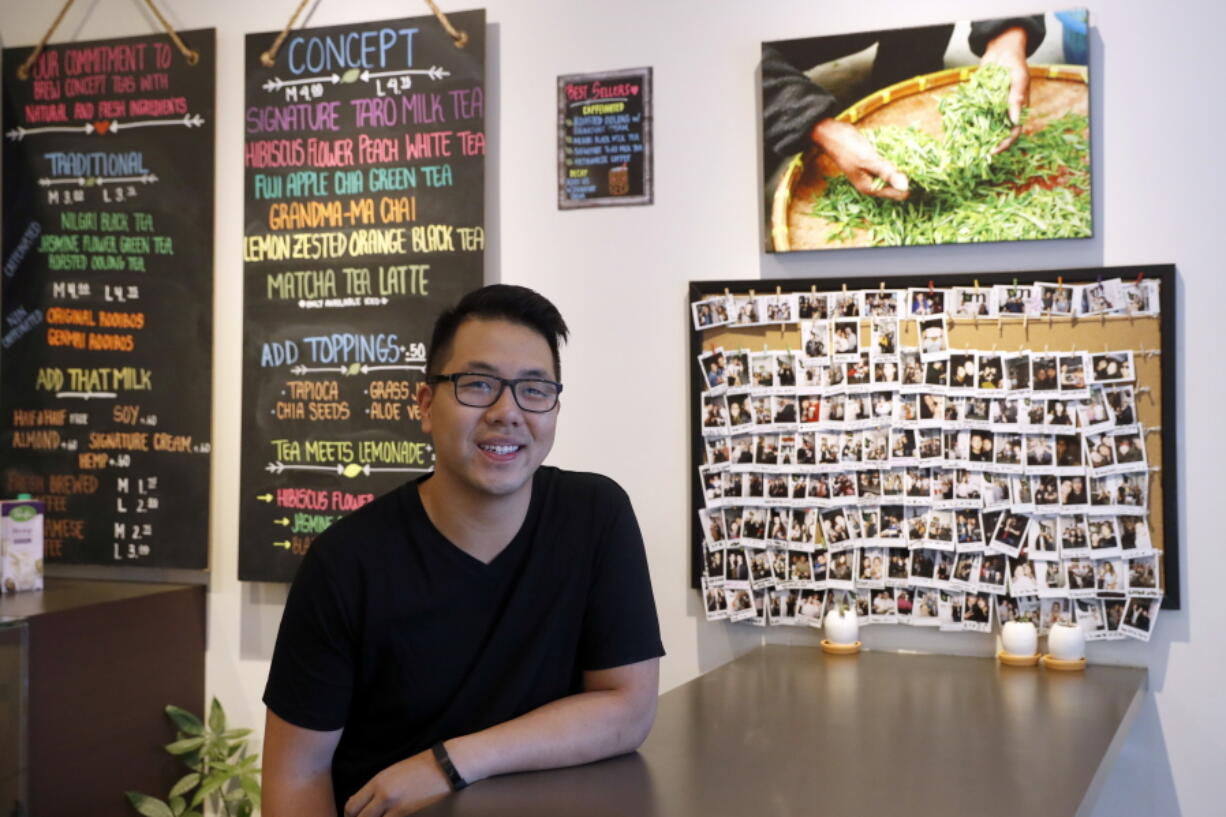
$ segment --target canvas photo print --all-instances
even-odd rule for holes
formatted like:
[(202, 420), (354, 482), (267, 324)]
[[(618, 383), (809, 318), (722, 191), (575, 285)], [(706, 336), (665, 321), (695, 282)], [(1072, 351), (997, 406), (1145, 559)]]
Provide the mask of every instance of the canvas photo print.
[[(1088, 17), (1084, 8), (993, 19), (968, 20), (919, 27), (779, 40), (762, 44), (761, 109), (766, 250), (776, 252), (854, 247), (963, 243), (1086, 237), (1092, 236), (1089, 131)], [(987, 293), (957, 303), (957, 309), (986, 308)], [(1089, 315), (1096, 304), (1068, 304)]]

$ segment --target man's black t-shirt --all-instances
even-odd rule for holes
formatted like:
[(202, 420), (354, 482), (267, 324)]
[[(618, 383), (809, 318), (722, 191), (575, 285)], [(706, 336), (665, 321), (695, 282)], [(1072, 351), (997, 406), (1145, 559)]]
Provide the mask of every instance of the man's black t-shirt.
[(319, 731), (344, 730), (331, 767), (337, 808), (379, 771), (440, 741), (478, 731), (582, 690), (582, 671), (606, 669), (661, 656), (663, 651), (642, 540), (628, 497), (614, 482), (598, 475), (541, 467), (534, 476), (530, 509), (518, 534), (490, 564), (483, 563), (446, 540), (430, 522), (421, 504), (417, 482), (407, 483), (334, 524), (313, 542), (293, 583), (281, 623), (264, 698), (269, 709), (291, 724)]

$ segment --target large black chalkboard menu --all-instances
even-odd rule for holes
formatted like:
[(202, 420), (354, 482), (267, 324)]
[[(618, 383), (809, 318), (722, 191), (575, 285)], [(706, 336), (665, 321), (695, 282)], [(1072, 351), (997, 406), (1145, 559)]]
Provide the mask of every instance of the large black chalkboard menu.
[(3, 495), (29, 492), (46, 503), (45, 561), (58, 563), (203, 569), (207, 566), (211, 425), (215, 37), (212, 29), (180, 33), (199, 58), (194, 65), (163, 35), (47, 46), (24, 81), (16, 73), (32, 49), (7, 47), (3, 52), (3, 208), (0, 373), (0, 454)]
[(653, 200), (652, 125), (652, 68), (646, 67), (610, 72), (564, 75), (557, 79), (558, 202), (560, 210), (598, 206), (651, 204)]
[(482, 284), (484, 251), (484, 10), (449, 14), (452, 24), (470, 38), (458, 48), (433, 16), (295, 31), (284, 42), (271, 69), (260, 62), (275, 34), (248, 35), (246, 53), (243, 412), (239, 576), (242, 580), (289, 581), (315, 536), (342, 515), (432, 468), (433, 454), (420, 426), (414, 394), (422, 378), (429, 333), (437, 313)]

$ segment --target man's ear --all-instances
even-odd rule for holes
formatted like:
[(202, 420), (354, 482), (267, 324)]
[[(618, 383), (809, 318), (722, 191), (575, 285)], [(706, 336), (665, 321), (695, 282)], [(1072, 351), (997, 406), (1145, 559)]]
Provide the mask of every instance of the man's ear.
[(428, 434), (432, 432), (432, 423), (431, 412), (433, 400), (433, 390), (430, 384), (425, 381), (422, 381), (417, 384), (417, 388), (415, 398), (420, 414), (420, 423), (422, 431)]

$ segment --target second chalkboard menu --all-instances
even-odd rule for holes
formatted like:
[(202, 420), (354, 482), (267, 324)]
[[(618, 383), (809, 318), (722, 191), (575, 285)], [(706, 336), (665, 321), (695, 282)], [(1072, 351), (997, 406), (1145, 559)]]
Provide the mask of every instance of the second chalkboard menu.
[(653, 200), (652, 123), (652, 68), (646, 67), (617, 71), (559, 76), (557, 81), (558, 203), (560, 209), (606, 206), (651, 204)]
[(420, 427), (414, 394), (424, 375), (427, 338), (437, 313), (482, 284), (484, 251), (484, 84), (485, 14), (480, 10), (449, 14), (452, 24), (469, 38), (460, 48), (432, 16), (294, 31), (284, 42), (270, 68), (259, 58), (274, 42), (275, 33), (249, 34), (246, 46), (243, 422), (240, 519), (240, 580), (289, 581), (315, 537), (339, 517), (432, 468), (433, 453)]
[(3, 453), (3, 496), (30, 493), (45, 503), (45, 563), (201, 569), (207, 566), (209, 502), (213, 252), (214, 86), (214, 31), (180, 32), (198, 59), (193, 62), (163, 35), (49, 45), (33, 63), (28, 80), (17, 75), (31, 48), (3, 50), (3, 340), (0, 349), (0, 449)]

